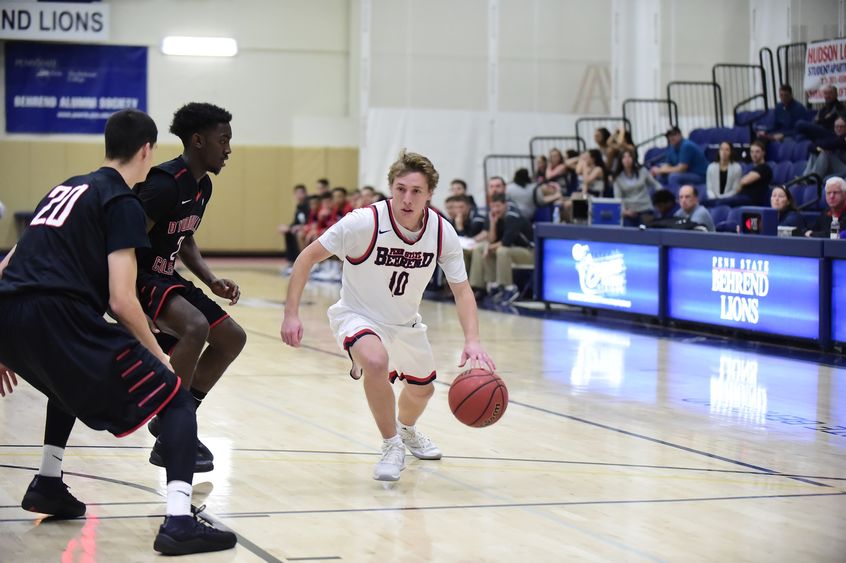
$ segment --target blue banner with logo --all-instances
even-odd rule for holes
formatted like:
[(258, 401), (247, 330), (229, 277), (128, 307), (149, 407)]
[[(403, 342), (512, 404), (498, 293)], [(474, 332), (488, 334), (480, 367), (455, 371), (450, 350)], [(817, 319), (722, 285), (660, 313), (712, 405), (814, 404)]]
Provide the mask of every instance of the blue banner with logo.
[(658, 315), (659, 259), (659, 248), (655, 246), (577, 240), (543, 239), (543, 275), (541, 300), (651, 315)]
[(810, 339), (819, 339), (820, 283), (818, 258), (679, 248), (670, 248), (668, 256), (668, 313), (671, 318)]
[(832, 260), (832, 336), (835, 341), (842, 342), (846, 342), (846, 260)]
[(107, 119), (113, 112), (129, 108), (147, 111), (147, 47), (138, 47), (21, 42), (6, 42), (5, 49), (6, 132), (11, 133), (83, 133), (102, 134)]

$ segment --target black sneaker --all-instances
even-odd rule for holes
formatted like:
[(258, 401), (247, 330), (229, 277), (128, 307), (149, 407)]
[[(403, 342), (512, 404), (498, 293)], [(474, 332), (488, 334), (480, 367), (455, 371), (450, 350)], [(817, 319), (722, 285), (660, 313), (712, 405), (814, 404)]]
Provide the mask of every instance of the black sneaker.
[[(213, 456), (208, 448), (198, 440), (197, 456), (195, 460), (194, 473), (200, 473), (209, 472), (214, 469)], [(162, 453), (163, 448), (159, 439), (157, 439), (152, 450), (149, 458), (149, 462), (154, 465), (165, 468), (165, 464)]]
[(21, 507), (28, 511), (51, 515), (57, 518), (64, 519), (78, 518), (84, 515), (86, 511), (86, 505), (69, 493), (67, 485), (63, 482), (61, 477), (48, 477), (40, 475), (36, 475), (30, 484), (22, 500)]
[(217, 529), (196, 515), (183, 515), (181, 516), (167, 516), (164, 522), (160, 527), (154, 542), (154, 550), (165, 555), (183, 555), (224, 550), (233, 548), (237, 542), (237, 536), (232, 532)]

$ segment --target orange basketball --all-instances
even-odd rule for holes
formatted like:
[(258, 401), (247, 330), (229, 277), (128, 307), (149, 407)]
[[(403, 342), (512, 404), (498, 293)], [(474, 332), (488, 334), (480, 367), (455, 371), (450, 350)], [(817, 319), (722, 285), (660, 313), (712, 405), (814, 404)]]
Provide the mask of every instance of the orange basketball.
[(501, 418), (507, 408), (508, 400), (508, 392), (504, 381), (497, 375), (485, 369), (474, 368), (460, 373), (451, 384), (448, 396), (451, 411), (460, 422), (473, 427), (483, 427), (491, 425)]

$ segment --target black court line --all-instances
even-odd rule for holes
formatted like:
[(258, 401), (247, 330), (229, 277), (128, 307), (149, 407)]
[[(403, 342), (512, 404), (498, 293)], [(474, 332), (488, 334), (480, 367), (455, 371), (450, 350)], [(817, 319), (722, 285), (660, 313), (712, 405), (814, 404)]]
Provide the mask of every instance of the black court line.
[[(661, 504), (674, 504), (696, 502), (740, 501), (753, 500), (771, 500), (846, 496), (846, 492), (830, 493), (722, 496), (718, 497), (697, 497), (662, 499), (634, 499), (532, 502), (522, 503), (501, 503), (450, 505), (357, 508), (313, 509), (222, 513), (220, 517), (233, 518), (264, 518), (269, 516), (371, 513), (429, 511), (495, 509), (528, 508), (549, 508), (583, 506)], [(143, 519), (158, 517), (163, 515), (116, 515), (97, 517), (102, 520)], [(0, 523), (11, 522), (31, 521), (31, 519), (0, 519)], [(280, 561), (274, 558), (267, 561)]]
[[(163, 495), (157, 490), (147, 486), (117, 479), (75, 472), (64, 472), (65, 474), (102, 481), (108, 482), (148, 492), (162, 498)], [(236, 535), (239, 543), (259, 558), (265, 561), (273, 563), (282, 563), (282, 560), (275, 557), (239, 533), (232, 530)], [(129, 516), (112, 516), (98, 517), (102, 519), (143, 518), (152, 518), (154, 517), (163, 518), (164, 514), (159, 515)], [(37, 471), (39, 468), (4, 464), (0, 464), (2, 468), (18, 469), (30, 471)], [(221, 523), (212, 515), (204, 510), (203, 518), (212, 522), (217, 525)], [(27, 518), (9, 519), (0, 520), (0, 522), (31, 522), (34, 518)]]
[[(789, 477), (837, 481), (846, 481), (846, 477), (823, 476), (775, 472), (769, 473), (763, 473), (759, 471), (664, 465), (601, 462), (527, 458), (518, 458), (487, 456), (476, 456), (444, 455), (444, 459), (509, 462), (572, 465), (667, 470), (760, 476), (769, 477)], [(230, 448), (234, 452), (294, 454), (337, 455), (356, 456), (380, 456), (380, 452), (363, 451), (311, 450), (274, 448)], [(148, 450), (150, 446), (96, 445), (68, 445), (67, 449), (131, 449)], [(41, 445), (31, 444), (0, 444), (0, 448), (41, 448)]]
[[(570, 415), (522, 402), (509, 399), (509, 403), (533, 410), (567, 419), (632, 437), (637, 438), (680, 450), (752, 469), (771, 475), (784, 476), (781, 472), (701, 450), (640, 434), (612, 426)], [(303, 348), (338, 357), (346, 357), (339, 352), (332, 352), (316, 347), (305, 345), (300, 345)], [(821, 487), (831, 487), (831, 485), (799, 477), (785, 477), (790, 479)], [(247, 332), (265, 337), (270, 338), (266, 333), (247, 329)], [(449, 383), (435, 380), (433, 383), (449, 387)]]
[[(584, 424), (662, 445), (714, 459), (756, 470), (768, 474), (780, 476), (785, 476), (781, 472), (701, 450), (640, 434), (612, 426), (592, 421), (586, 419), (517, 401), (509, 400), (509, 404), (515, 404), (530, 409), (575, 421)], [(790, 479), (821, 487), (831, 487), (831, 485), (799, 477), (785, 477)]]

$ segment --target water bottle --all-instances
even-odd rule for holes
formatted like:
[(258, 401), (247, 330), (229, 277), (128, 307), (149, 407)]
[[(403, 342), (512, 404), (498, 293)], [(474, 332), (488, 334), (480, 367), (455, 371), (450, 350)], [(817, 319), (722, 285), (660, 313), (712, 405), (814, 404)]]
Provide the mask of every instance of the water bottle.
[(840, 238), (840, 224), (838, 219), (832, 215), (832, 220), (830, 230), (830, 238), (836, 240)]

